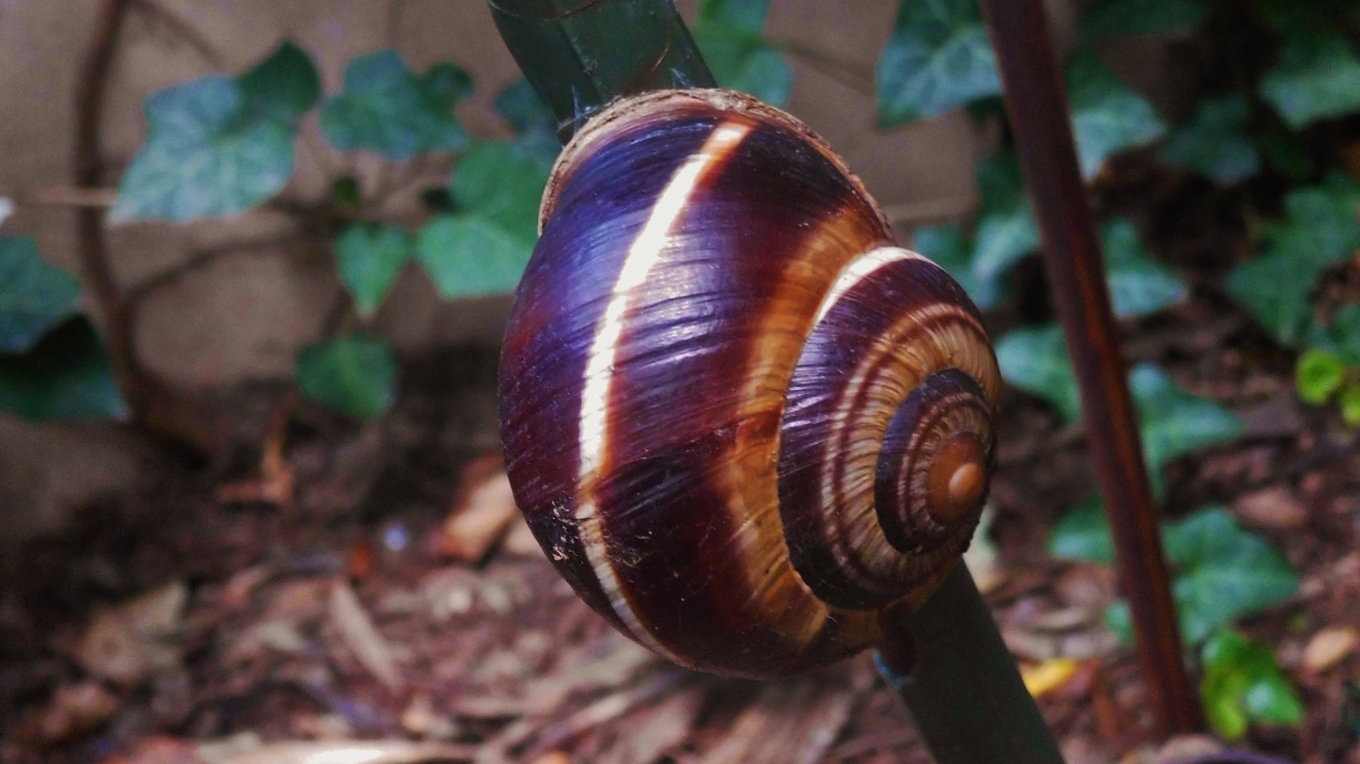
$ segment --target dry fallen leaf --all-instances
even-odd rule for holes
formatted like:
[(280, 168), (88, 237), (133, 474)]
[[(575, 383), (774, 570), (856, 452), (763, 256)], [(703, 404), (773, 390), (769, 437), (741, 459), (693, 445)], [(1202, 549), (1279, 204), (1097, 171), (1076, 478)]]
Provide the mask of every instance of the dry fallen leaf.
[(1360, 633), (1352, 626), (1325, 628), (1316, 633), (1309, 641), (1303, 652), (1303, 668), (1310, 673), (1322, 673), (1336, 665), (1352, 653), (1360, 643)]
[(1262, 528), (1274, 530), (1287, 530), (1300, 528), (1307, 523), (1309, 515), (1303, 503), (1297, 499), (1289, 489), (1281, 486), (1276, 486), (1242, 496), (1233, 505), (1234, 512), (1247, 523)]
[(402, 679), (392, 649), (384, 637), (378, 631), (349, 585), (343, 581), (336, 581), (332, 589), (330, 601), (330, 612), (331, 618), (346, 645), (361, 665), (390, 690), (397, 691), (402, 685)]
[(187, 588), (183, 582), (177, 581), (143, 594), (116, 606), (97, 610), (75, 649), (75, 657), (89, 673), (126, 685), (136, 684), (154, 671), (166, 669), (178, 664), (181, 649), (174, 639), (180, 627), (188, 597)]
[(1022, 679), (1027, 689), (1033, 697), (1038, 698), (1060, 687), (1074, 676), (1081, 664), (1074, 659), (1062, 657), (1044, 661), (1038, 664), (1021, 666)]
[(494, 545), (506, 534), (515, 518), (519, 516), (508, 478), (501, 466), (499, 457), (484, 457), (470, 463), (464, 470), (453, 507), (436, 538), (435, 545), (439, 553), (461, 562), (477, 562), (484, 558)]
[(48, 702), (25, 716), (16, 733), (18, 737), (45, 745), (51, 745), (77, 736), (90, 731), (113, 715), (119, 708), (118, 700), (97, 681), (87, 681), (57, 688)]

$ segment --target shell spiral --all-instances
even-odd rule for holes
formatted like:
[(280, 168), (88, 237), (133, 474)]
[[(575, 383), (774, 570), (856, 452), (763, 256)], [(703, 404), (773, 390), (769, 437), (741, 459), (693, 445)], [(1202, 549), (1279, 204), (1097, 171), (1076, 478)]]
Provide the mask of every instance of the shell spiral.
[(997, 364), (976, 310), (958, 285), (930, 260), (897, 246), (878, 207), (837, 155), (795, 118), (748, 97), (721, 89), (656, 92), (622, 101), (596, 116), (563, 152), (549, 182), (540, 217), (541, 237), (516, 296), (501, 360), (500, 401), (503, 443), (514, 496), (546, 554), (581, 596), (626, 635), (685, 666), (728, 675), (766, 677), (838, 660), (877, 640), (879, 611), (890, 604), (924, 597), (966, 549), (983, 503), (993, 450), (991, 418), (999, 386)]

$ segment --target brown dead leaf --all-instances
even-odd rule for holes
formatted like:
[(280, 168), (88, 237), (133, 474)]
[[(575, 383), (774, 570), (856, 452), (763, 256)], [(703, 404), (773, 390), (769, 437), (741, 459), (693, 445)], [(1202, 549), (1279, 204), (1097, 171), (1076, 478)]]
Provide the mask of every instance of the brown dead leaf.
[(350, 586), (345, 581), (336, 581), (332, 588), (330, 600), (330, 613), (331, 619), (349, 650), (363, 667), (391, 691), (398, 691), (403, 683), (392, 648), (375, 626)]
[(488, 456), (473, 461), (464, 470), (452, 509), (436, 537), (434, 544), (438, 553), (452, 559), (464, 562), (477, 562), (483, 559), (495, 544), (503, 537), (519, 514), (507, 476), (502, 468), (499, 457)]
[(1288, 489), (1282, 486), (1277, 486), (1241, 496), (1233, 505), (1234, 512), (1250, 525), (1273, 530), (1290, 530), (1302, 527), (1307, 523), (1309, 516), (1307, 509)]
[(113, 715), (119, 707), (118, 700), (97, 681), (87, 681), (76, 684), (59, 687), (48, 702), (27, 715), (20, 723), (16, 734), (21, 739), (43, 745), (51, 745), (79, 736), (92, 730)]
[(152, 672), (171, 668), (179, 663), (181, 647), (174, 641), (182, 621), (188, 597), (187, 588), (183, 582), (178, 581), (148, 592), (114, 607), (98, 609), (75, 649), (75, 657), (88, 672), (124, 685), (135, 685)]
[(1306, 672), (1321, 673), (1327, 671), (1350, 655), (1360, 644), (1360, 633), (1353, 627), (1345, 626), (1325, 628), (1316, 633), (1309, 641), (1303, 652), (1303, 666)]
[(475, 747), (443, 743), (425, 743), (400, 740), (363, 740), (365, 741), (287, 742), (267, 743), (251, 749), (222, 754), (204, 754), (204, 748), (200, 747), (200, 755), (207, 764), (332, 764), (418, 764), (431, 761), (469, 761), (475, 752)]

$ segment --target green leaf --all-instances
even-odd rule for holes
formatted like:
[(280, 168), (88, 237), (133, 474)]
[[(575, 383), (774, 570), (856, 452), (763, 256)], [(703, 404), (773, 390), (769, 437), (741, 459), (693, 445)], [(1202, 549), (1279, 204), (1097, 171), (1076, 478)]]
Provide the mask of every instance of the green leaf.
[(30, 350), (46, 332), (75, 312), (75, 305), (80, 289), (78, 281), (65, 271), (47, 264), (40, 256), (35, 240), (27, 237), (0, 236), (0, 353), (20, 353)]
[(40, 342), (21, 355), (0, 355), (0, 411), (7, 411), (34, 421), (115, 418), (126, 416), (126, 408), (114, 379), (109, 359), (97, 334), (87, 319), (77, 316), (45, 335)]
[(521, 78), (505, 88), (494, 98), (494, 109), (519, 133), (537, 130), (544, 130), (551, 134), (556, 131), (556, 123), (553, 114), (526, 79)]
[(1277, 663), (1272, 651), (1266, 646), (1248, 639), (1234, 631), (1225, 629), (1213, 634), (1202, 649), (1204, 676), (1201, 683), (1201, 695), (1210, 724), (1219, 735), (1228, 740), (1237, 740), (1244, 736), (1250, 724), (1254, 722), (1296, 727), (1303, 721), (1304, 708), (1294, 687)]
[(1110, 37), (1121, 37), (1129, 35), (1161, 35), (1193, 32), (1208, 14), (1209, 8), (1200, 0), (1104, 0), (1084, 13), (1080, 25), (1082, 36), (1092, 41)]
[(1291, 191), (1285, 198), (1286, 219), (1269, 228), (1265, 237), (1264, 254), (1235, 268), (1229, 275), (1226, 284), (1228, 293), (1282, 344), (1293, 346), (1308, 334), (1312, 308), (1309, 296), (1317, 279), (1325, 269), (1348, 258), (1360, 244), (1360, 227), (1357, 223), (1357, 213), (1360, 208), (1360, 190), (1350, 181), (1333, 178), (1320, 185)]
[(285, 41), (267, 59), (240, 78), (239, 83), (247, 99), (283, 122), (295, 122), (316, 104), (321, 94), (320, 76), (309, 56), (291, 41)]
[(211, 76), (154, 93), (145, 104), (149, 135), (122, 178), (116, 203), (110, 213), (111, 222), (158, 219), (178, 221), (240, 213), (268, 199), (284, 188), (293, 170), (297, 121), (280, 118), (276, 103), (258, 98), (259, 82), (248, 91), (237, 79)]
[(714, 24), (699, 24), (694, 29), (695, 40), (718, 82), (725, 87), (749, 93), (762, 100), (777, 106), (786, 104), (791, 93), (793, 77), (792, 69), (783, 53), (769, 46), (759, 34)]
[(995, 306), (1001, 295), (1001, 285), (997, 279), (984, 280), (977, 277), (971, 267), (972, 244), (956, 224), (917, 228), (913, 234), (913, 245), (917, 251), (926, 256), (946, 270), (964, 289), (979, 308), (985, 310)]
[(1198, 643), (1219, 627), (1282, 603), (1298, 592), (1298, 575), (1282, 554), (1261, 537), (1242, 528), (1223, 507), (1208, 507), (1164, 528), (1165, 553), (1177, 572), (1173, 587), (1173, 595), (1177, 603), (1183, 637), (1189, 643)]
[(1329, 326), (1312, 326), (1308, 338), (1308, 344), (1335, 354), (1343, 365), (1353, 365), (1360, 366), (1360, 305), (1352, 305), (1339, 310), (1333, 317)]
[(337, 239), (335, 244), (337, 261), (340, 278), (353, 296), (357, 310), (364, 317), (371, 316), (382, 303), (413, 250), (412, 238), (406, 231), (389, 225), (369, 223), (357, 223), (348, 227)]
[(1239, 265), (1230, 272), (1226, 284), (1228, 293), (1248, 311), (1276, 340), (1285, 345), (1293, 345), (1302, 338), (1305, 326), (1312, 312), (1309, 295), (1321, 270), (1307, 261), (1297, 261), (1284, 252), (1273, 252)]
[(1317, 30), (1294, 27), (1287, 31), (1279, 62), (1262, 79), (1259, 86), (1262, 98), (1272, 105), (1290, 126), (1298, 130), (1317, 120), (1339, 116), (1360, 109), (1360, 60), (1348, 38), (1339, 31)]
[(500, 91), (495, 100), (495, 107), (498, 113), (508, 121), (517, 133), (515, 143), (550, 165), (561, 151), (561, 145), (557, 139), (555, 117), (526, 80), (522, 79)]
[(364, 419), (373, 418), (387, 411), (394, 402), (396, 393), (397, 363), (389, 346), (383, 340), (359, 336), (351, 336), (326, 341), (306, 347), (298, 356), (296, 373), (299, 386), (303, 393), (313, 400), (348, 416)]
[(1039, 397), (1053, 405), (1067, 422), (1072, 423), (1080, 419), (1080, 400), (1078, 387), (1067, 351), (1061, 328), (1055, 325), (1042, 327), (1012, 330), (996, 343), (996, 354), (1003, 375), (1008, 382), (1016, 387)]
[[(1173, 572), (1172, 593), (1176, 606), (1182, 639), (1188, 644), (1199, 644), (1215, 630), (1242, 617), (1252, 615), (1285, 602), (1298, 591), (1299, 577), (1284, 557), (1263, 538), (1242, 528), (1224, 508), (1210, 505), (1176, 522), (1164, 524), (1162, 530), (1163, 548)], [(1075, 507), (1057, 523), (1050, 539), (1050, 551), (1055, 557), (1108, 564), (1114, 560), (1112, 539), (1102, 501), (1093, 497)], [(1126, 603), (1118, 602), (1106, 612), (1106, 624), (1125, 641), (1133, 636)]]
[(346, 71), (343, 92), (325, 102), (321, 114), (321, 127), (330, 142), (341, 150), (369, 150), (395, 160), (405, 160), (422, 153), (459, 151), (467, 144), (467, 135), (453, 115), (454, 104), (472, 91), (470, 76), (449, 62), (437, 64), (421, 75), (413, 74), (395, 51), (385, 50), (357, 58), (350, 63)]
[(458, 212), (439, 216), (427, 223), (417, 236), (416, 253), (443, 297), (452, 298), (511, 292), (529, 259), (537, 234), (538, 203), (550, 168), (547, 161), (518, 144), (490, 141), (477, 143), (457, 165), (450, 187)]
[(1339, 405), (1344, 422), (1349, 426), (1353, 427), (1360, 426), (1360, 382), (1353, 382), (1346, 385), (1342, 390), (1339, 397)]
[(988, 283), (996, 281), (1020, 259), (1037, 248), (1040, 242), (1039, 233), (1028, 198), (1025, 193), (1017, 159), (1012, 153), (998, 153), (979, 163), (976, 169), (977, 180), (982, 200), (982, 211), (977, 224), (975, 249), (972, 262), (973, 275), (980, 282)]
[(1203, 102), (1189, 122), (1175, 130), (1161, 151), (1161, 158), (1168, 163), (1194, 171), (1223, 186), (1233, 185), (1256, 174), (1260, 168), (1260, 155), (1245, 131), (1249, 112), (1248, 103), (1242, 95), (1234, 94)]
[(451, 195), (461, 211), (478, 214), (504, 229), (508, 234), (532, 246), (537, 236), (537, 224), (540, 201), (551, 168), (549, 163), (516, 145), (498, 141), (483, 141), (474, 145), (455, 167), (450, 187)]
[(784, 55), (767, 44), (762, 32), (769, 5), (768, 0), (753, 0), (738, 2), (731, 0), (704, 0), (700, 6), (698, 23), (694, 27), (695, 40), (718, 81), (723, 86), (749, 93), (769, 103), (780, 106), (787, 102), (792, 86), (792, 70)]
[(1092, 54), (1075, 56), (1068, 67), (1067, 78), (1074, 134), (1082, 176), (1089, 179), (1097, 175), (1109, 157), (1125, 150), (1155, 141), (1166, 132), (1165, 125), (1149, 103), (1121, 81)]
[(1118, 316), (1124, 318), (1150, 314), (1182, 301), (1188, 293), (1184, 283), (1169, 270), (1146, 256), (1133, 223), (1123, 219), (1115, 219), (1104, 225), (1101, 234), (1113, 311)]
[(1319, 349), (1310, 349), (1302, 354), (1297, 361), (1295, 372), (1296, 387), (1301, 399), (1310, 404), (1319, 405), (1326, 403), (1342, 386), (1345, 380), (1346, 366), (1344, 361), (1334, 353)]
[(417, 255), (434, 282), (441, 296), (448, 299), (506, 293), (515, 288), (532, 251), (532, 246), (512, 237), (502, 228), (481, 217), (445, 215), (435, 218), (420, 231), (417, 244)]
[(994, 55), (975, 0), (933, 0), (929, 2), (902, 0), (893, 32), (878, 61), (876, 74), (879, 124), (885, 127), (916, 119), (936, 116), (971, 101), (1000, 94), (1001, 84)]
[(1091, 497), (1079, 504), (1060, 518), (1051, 531), (1049, 543), (1049, 552), (1054, 558), (1108, 564), (1112, 564), (1114, 560), (1114, 547), (1103, 505), (1099, 497)]
[(1191, 395), (1180, 388), (1158, 367), (1150, 363), (1143, 363), (1133, 368), (1129, 380), (1131, 393), (1139, 410), (1140, 426), (1145, 460), (1154, 472), (1173, 459), (1203, 448), (1235, 439), (1242, 432), (1242, 423), (1236, 415), (1210, 400)]
[(698, 18), (699, 25), (714, 24), (756, 33), (762, 31), (768, 12), (770, 0), (701, 0)]

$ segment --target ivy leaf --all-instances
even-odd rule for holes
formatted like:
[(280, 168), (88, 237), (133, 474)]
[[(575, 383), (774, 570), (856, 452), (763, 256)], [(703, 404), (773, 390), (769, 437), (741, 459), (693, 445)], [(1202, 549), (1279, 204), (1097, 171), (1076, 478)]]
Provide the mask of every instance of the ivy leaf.
[(337, 239), (335, 245), (339, 276), (354, 298), (356, 308), (362, 317), (371, 316), (382, 303), (413, 250), (412, 238), (406, 231), (390, 225), (367, 223), (357, 223), (348, 227)]
[(527, 80), (520, 79), (500, 92), (495, 99), (494, 104), (496, 111), (509, 122), (517, 134), (516, 143), (548, 163), (554, 161), (561, 149), (556, 133), (556, 121), (550, 109), (546, 106)]
[(1303, 720), (1304, 708), (1294, 687), (1277, 663), (1273, 653), (1267, 646), (1247, 639), (1235, 631), (1225, 629), (1215, 633), (1205, 644), (1202, 651), (1204, 674), (1200, 689), (1208, 721), (1219, 735), (1230, 741), (1242, 738), (1252, 722), (1297, 727)]
[(1360, 305), (1352, 305), (1339, 310), (1328, 327), (1314, 326), (1309, 336), (1309, 344), (1335, 355), (1342, 365), (1360, 365)]
[(1208, 14), (1209, 8), (1200, 0), (1104, 0), (1082, 14), (1080, 29), (1083, 37), (1092, 41), (1110, 37), (1120, 37), (1130, 35), (1149, 35), (1182, 34), (1194, 31)]
[(1149, 258), (1145, 253), (1132, 223), (1123, 219), (1117, 219), (1103, 225), (1101, 235), (1112, 305), (1116, 315), (1122, 318), (1134, 317), (1153, 313), (1183, 300), (1187, 293), (1186, 285), (1168, 269)]
[(489, 141), (476, 144), (457, 165), (450, 188), (459, 212), (434, 218), (419, 233), (416, 248), (417, 256), (430, 275), (442, 297), (451, 298), (512, 292), (530, 256), (537, 236), (537, 210), (549, 169), (547, 162), (517, 144)]
[[(1188, 644), (1199, 644), (1219, 627), (1285, 602), (1297, 592), (1299, 577), (1280, 552), (1262, 537), (1242, 528), (1223, 507), (1211, 506), (1200, 509), (1179, 521), (1164, 524), (1161, 535), (1168, 562), (1173, 570), (1172, 593), (1177, 609), (1182, 639)], [(1050, 536), (1049, 549), (1055, 557), (1107, 564), (1114, 561), (1113, 543), (1102, 501), (1092, 497), (1061, 517)], [(1118, 601), (1106, 613), (1106, 624), (1126, 641), (1133, 637), (1126, 604)]]
[(285, 41), (271, 56), (239, 79), (239, 84), (249, 100), (256, 103), (279, 119), (286, 122), (296, 122), (317, 103), (321, 94), (321, 83), (319, 74), (309, 56), (291, 41)]
[(1247, 100), (1239, 93), (1203, 102), (1188, 123), (1174, 131), (1161, 152), (1162, 159), (1168, 163), (1200, 173), (1221, 186), (1229, 186), (1255, 175), (1260, 169), (1260, 154), (1245, 132), (1249, 112)]
[(357, 335), (329, 340), (306, 347), (298, 356), (296, 374), (300, 389), (306, 396), (319, 403), (351, 417), (369, 419), (380, 415), (392, 406), (396, 393), (397, 363), (390, 347), (382, 340)]
[(27, 237), (0, 236), (0, 353), (20, 353), (28, 351), (51, 329), (75, 312), (75, 305), (80, 289), (78, 281), (68, 273), (47, 263), (41, 258), (35, 241)]
[(982, 213), (977, 223), (975, 249), (972, 264), (973, 275), (979, 282), (993, 282), (1025, 255), (1037, 249), (1041, 240), (1028, 198), (1025, 193), (1017, 159), (1010, 153), (999, 153), (979, 163), (976, 172), (978, 185), (982, 199)]
[(0, 411), (7, 411), (34, 421), (118, 418), (126, 416), (126, 407), (114, 379), (110, 362), (98, 335), (88, 320), (80, 316), (71, 319), (46, 335), (25, 353), (18, 355), (0, 355)]
[(1360, 60), (1349, 40), (1341, 32), (1309, 29), (1294, 25), (1287, 32), (1279, 62), (1262, 79), (1259, 87), (1262, 98), (1272, 105), (1291, 127), (1298, 130), (1317, 120), (1339, 116), (1360, 109)]
[(1283, 345), (1294, 345), (1306, 336), (1312, 311), (1309, 296), (1316, 281), (1325, 269), (1348, 258), (1360, 244), (1360, 226), (1356, 223), (1360, 208), (1360, 191), (1353, 183), (1343, 179), (1330, 179), (1321, 185), (1291, 191), (1285, 198), (1286, 219), (1269, 228), (1265, 237), (1264, 254), (1235, 268), (1229, 275), (1226, 284), (1228, 293)]
[(1174, 384), (1164, 371), (1149, 362), (1135, 367), (1129, 375), (1130, 390), (1139, 412), (1141, 437), (1145, 459), (1150, 469), (1157, 473), (1163, 465), (1181, 456), (1203, 448), (1235, 439), (1242, 432), (1242, 423), (1236, 415), (1212, 401), (1189, 394)]
[(148, 136), (122, 178), (116, 203), (110, 213), (111, 222), (158, 219), (176, 221), (235, 214), (248, 210), (281, 191), (292, 174), (298, 121), (319, 94), (319, 79), (306, 54), (287, 42), (262, 63), (239, 78), (211, 76), (156, 92), (145, 102)]
[(434, 219), (420, 231), (417, 244), (418, 257), (430, 275), (442, 297), (448, 299), (506, 293), (513, 290), (527, 264), (533, 246), (513, 237), (504, 229), (479, 216), (444, 215)]
[(1314, 405), (1324, 404), (1341, 388), (1345, 381), (1346, 364), (1337, 354), (1325, 350), (1314, 348), (1306, 351), (1297, 360), (1295, 371), (1296, 388), (1301, 399), (1307, 403)]
[(1352, 382), (1342, 388), (1338, 401), (1343, 420), (1348, 426), (1355, 427), (1360, 426), (1360, 382)]
[(1077, 55), (1068, 66), (1067, 78), (1072, 114), (1073, 129), (1082, 176), (1089, 180), (1097, 175), (1109, 157), (1122, 151), (1155, 141), (1166, 132), (1165, 125), (1149, 103), (1121, 81), (1091, 54)]
[(914, 231), (913, 244), (916, 249), (946, 270), (964, 289), (979, 308), (985, 310), (991, 308), (999, 301), (1001, 294), (1001, 285), (997, 279), (984, 280), (977, 277), (972, 268), (972, 244), (957, 224), (921, 227)]
[(698, 22), (694, 29), (696, 42), (717, 79), (723, 86), (746, 92), (778, 107), (787, 103), (793, 80), (792, 70), (783, 54), (767, 44), (762, 34), (770, 0), (747, 0), (739, 3), (728, 0), (704, 0), (700, 6)]
[(1060, 559), (1107, 564), (1114, 563), (1114, 546), (1103, 504), (1099, 497), (1093, 496), (1083, 501), (1060, 518), (1051, 531), (1048, 548), (1051, 556)]
[(1285, 345), (1293, 345), (1302, 338), (1305, 326), (1311, 314), (1309, 295), (1321, 270), (1305, 260), (1299, 261), (1284, 252), (1273, 252), (1239, 265), (1229, 274), (1226, 284), (1228, 293), (1248, 311), (1276, 340)]
[(321, 114), (321, 128), (333, 145), (342, 150), (370, 150), (394, 160), (404, 160), (421, 153), (459, 151), (467, 144), (467, 135), (453, 115), (454, 104), (472, 91), (471, 79), (464, 71), (449, 63), (437, 64), (419, 76), (413, 73), (395, 51), (385, 50), (354, 59), (346, 69), (344, 90), (324, 105)]
[(885, 127), (916, 119), (936, 116), (971, 101), (1000, 94), (1001, 88), (995, 57), (975, 0), (935, 0), (928, 2), (905, 0), (900, 5), (893, 32), (878, 61), (876, 75), (879, 125)]
[(1189, 643), (1200, 643), (1216, 629), (1246, 615), (1254, 614), (1283, 603), (1296, 593), (1299, 585), (1298, 575), (1279, 551), (1258, 535), (1242, 528), (1226, 509), (1210, 506), (1164, 528), (1164, 540), (1167, 557), (1178, 572), (1173, 585), (1173, 596), (1177, 603), (1183, 637)]
[(1080, 420), (1080, 401), (1079, 390), (1067, 351), (1065, 340), (1061, 328), (1057, 325), (1013, 330), (1002, 337), (994, 347), (1003, 377), (1012, 385), (1043, 399), (1055, 407), (1066, 422), (1071, 423)]

